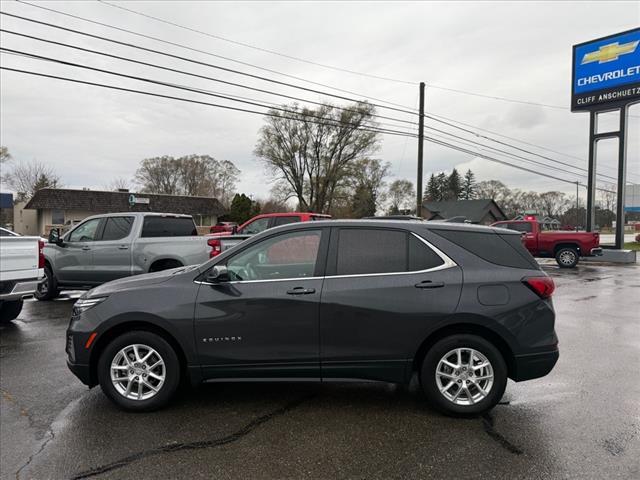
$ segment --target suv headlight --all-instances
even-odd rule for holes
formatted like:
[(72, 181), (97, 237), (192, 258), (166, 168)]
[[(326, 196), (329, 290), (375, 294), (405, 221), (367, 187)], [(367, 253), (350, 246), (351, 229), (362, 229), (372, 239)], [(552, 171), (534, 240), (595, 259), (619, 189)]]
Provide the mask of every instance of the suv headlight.
[(96, 297), (94, 298), (81, 298), (74, 303), (73, 312), (73, 316), (78, 315), (92, 308), (107, 299), (107, 297)]

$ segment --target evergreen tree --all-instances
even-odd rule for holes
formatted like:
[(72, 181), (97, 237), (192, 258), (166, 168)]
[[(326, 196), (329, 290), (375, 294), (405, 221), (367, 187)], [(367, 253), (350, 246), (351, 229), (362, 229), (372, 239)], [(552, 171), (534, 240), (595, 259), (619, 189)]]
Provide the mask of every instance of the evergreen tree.
[(361, 218), (369, 216), (374, 216), (376, 212), (376, 196), (370, 187), (363, 185), (359, 185), (356, 189), (352, 197), (351, 211), (354, 218)]
[(470, 169), (465, 173), (462, 185), (461, 198), (465, 200), (470, 200), (475, 198), (476, 194), (477, 187), (474, 174)]
[(436, 182), (438, 190), (437, 201), (442, 201), (447, 199), (448, 183), (448, 177), (444, 172), (440, 172), (436, 177)]
[(228, 217), (230, 221), (234, 221), (240, 224), (255, 216), (260, 213), (260, 206), (258, 202), (254, 202), (249, 197), (244, 194), (236, 194), (233, 198)]
[(462, 189), (462, 181), (460, 176), (455, 167), (452, 172), (447, 179), (445, 188), (443, 196), (445, 200), (456, 200), (461, 197)]
[(440, 190), (437, 179), (433, 173), (432, 173), (427, 184), (426, 190), (424, 196), (424, 200), (429, 201), (440, 201)]

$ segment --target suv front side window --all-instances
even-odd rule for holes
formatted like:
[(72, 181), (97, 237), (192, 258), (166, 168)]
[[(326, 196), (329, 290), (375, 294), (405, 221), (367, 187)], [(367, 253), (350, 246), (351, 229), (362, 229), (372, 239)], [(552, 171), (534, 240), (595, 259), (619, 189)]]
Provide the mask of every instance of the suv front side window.
[(295, 232), (291, 232), (266, 239), (246, 249), (228, 260), (227, 267), (231, 281), (262, 280), (271, 280), (292, 278), (306, 278), (314, 276), (321, 235), (321, 230), (306, 230)]
[(85, 242), (94, 241), (96, 236), (101, 219), (97, 218), (83, 223), (76, 228), (71, 232), (67, 241), (70, 242)]
[(260, 233), (268, 228), (269, 220), (268, 216), (267, 218), (261, 218), (254, 221), (250, 223), (242, 229), (242, 234), (256, 234)]

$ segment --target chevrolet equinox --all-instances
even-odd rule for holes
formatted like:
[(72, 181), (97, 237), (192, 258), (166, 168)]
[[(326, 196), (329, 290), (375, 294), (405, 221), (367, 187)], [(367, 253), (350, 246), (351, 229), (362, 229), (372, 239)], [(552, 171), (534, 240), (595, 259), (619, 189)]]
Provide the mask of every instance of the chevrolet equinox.
[(328, 381), (358, 379), (408, 384), (415, 373), (430, 404), (444, 413), (456, 415), (478, 414), (493, 407), (502, 398), (508, 378), (521, 382), (548, 374), (558, 359), (558, 342), (554, 329), (555, 316), (551, 298), (555, 286), (522, 245), (519, 233), (504, 229), (448, 223), (377, 220), (345, 220), (286, 225), (263, 232), (203, 264), (126, 278), (107, 283), (84, 294), (74, 306), (67, 334), (68, 367), (88, 386), (100, 385), (107, 397), (126, 410), (149, 411), (166, 405), (183, 379), (197, 385), (202, 382), (299, 380)]

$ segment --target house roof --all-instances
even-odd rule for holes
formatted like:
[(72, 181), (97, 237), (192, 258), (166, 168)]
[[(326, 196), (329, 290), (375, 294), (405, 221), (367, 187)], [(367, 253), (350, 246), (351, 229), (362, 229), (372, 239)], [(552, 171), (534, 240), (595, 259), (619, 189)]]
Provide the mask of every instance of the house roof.
[[(49, 209), (82, 210), (98, 213), (121, 212), (158, 212), (194, 215), (195, 214), (220, 216), (225, 213), (225, 209), (216, 198), (127, 192), (45, 188), (37, 191), (24, 208), (29, 209)], [(139, 198), (149, 198), (149, 204), (138, 203), (132, 206), (129, 203), (129, 198), (132, 194)]]
[(446, 219), (459, 216), (464, 217), (469, 221), (473, 223), (478, 223), (482, 221), (487, 214), (492, 210), (504, 219), (507, 219), (504, 213), (493, 199), (477, 199), (475, 200), (457, 200), (436, 202), (428, 201), (423, 202), (423, 207), (429, 211), (433, 217)]

